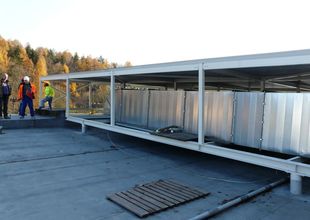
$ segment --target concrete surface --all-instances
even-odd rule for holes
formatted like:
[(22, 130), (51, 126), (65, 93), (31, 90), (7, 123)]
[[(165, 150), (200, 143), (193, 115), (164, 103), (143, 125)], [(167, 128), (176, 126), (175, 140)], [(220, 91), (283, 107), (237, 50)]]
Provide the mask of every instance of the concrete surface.
[[(87, 135), (82, 135), (79, 130), (74, 130), (63, 128), (33, 128), (29, 129), (7, 130), (0, 138), (0, 219), (9, 220), (66, 219), (70, 220), (133, 219), (139, 218), (105, 198), (108, 194), (124, 190), (139, 184), (145, 183), (160, 179), (170, 179), (211, 192), (209, 196), (162, 212), (148, 217), (145, 219), (187, 219), (217, 206), (224, 201), (258, 188), (282, 177), (283, 173), (268, 169), (173, 147), (116, 134), (108, 133), (101, 131), (90, 130)], [(255, 199), (231, 209), (213, 218), (214, 219), (309, 219), (310, 213), (310, 186), (309, 179), (304, 179), (304, 194), (300, 196), (291, 196), (288, 185), (284, 185)]]

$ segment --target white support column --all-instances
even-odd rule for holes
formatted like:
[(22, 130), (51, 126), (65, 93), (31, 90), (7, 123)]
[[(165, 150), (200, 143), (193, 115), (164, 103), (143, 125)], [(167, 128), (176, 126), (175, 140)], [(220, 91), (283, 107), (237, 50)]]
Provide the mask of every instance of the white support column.
[(81, 125), (82, 125), (81, 129), (81, 133), (84, 134), (86, 133), (86, 130), (87, 128), (84, 122), (84, 120)]
[(290, 192), (295, 195), (298, 195), (302, 194), (302, 178), (301, 176), (294, 173), (291, 173), (290, 176)]
[(115, 77), (113, 72), (111, 73), (110, 90), (110, 123), (113, 127), (115, 124)]
[(90, 81), (89, 86), (89, 109), (93, 108), (92, 107), (92, 84)]
[(68, 77), (66, 80), (66, 117), (69, 117), (70, 107), (70, 81)]
[(42, 86), (42, 82), (43, 81), (39, 80), (39, 97), (38, 95), (39, 100), (39, 104), (40, 106), (40, 102), (42, 99), (42, 91), (43, 93)]
[(199, 83), (198, 100), (198, 142), (199, 144), (203, 144), (204, 142), (204, 106), (205, 86), (205, 73), (203, 69), (203, 64), (200, 64), (199, 66), (199, 70), (198, 79)]

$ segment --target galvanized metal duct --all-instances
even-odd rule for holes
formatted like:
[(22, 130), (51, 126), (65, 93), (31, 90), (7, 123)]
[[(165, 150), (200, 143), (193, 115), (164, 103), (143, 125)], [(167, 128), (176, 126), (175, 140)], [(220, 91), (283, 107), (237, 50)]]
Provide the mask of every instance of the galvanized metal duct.
[(148, 91), (142, 90), (122, 90), (121, 93), (120, 101), (119, 118), (119, 122), (124, 123), (145, 127), (147, 126), (148, 108), (148, 102), (149, 96)]
[(246, 146), (256, 148), (260, 148), (262, 139), (263, 120), (264, 110), (264, 93), (260, 92), (235, 92), (235, 111), (233, 137), (232, 142), (238, 145)]
[(148, 122), (148, 128), (160, 128), (169, 126), (174, 125), (182, 127), (184, 118), (183, 116), (184, 104), (184, 91), (150, 91), (149, 113)]
[(266, 150), (299, 155), (310, 156), (310, 93), (267, 93), (265, 98), (264, 119), (262, 148)]
[[(205, 118), (204, 122), (205, 130), (205, 135), (209, 136), (228, 142), (231, 140), (232, 129), (233, 107), (233, 102), (234, 92), (216, 92), (206, 91), (205, 94)], [(186, 92), (186, 104), (184, 118), (184, 129), (186, 132), (193, 133), (197, 134), (198, 126), (198, 92), (191, 92)]]
[[(273, 93), (251, 92), (236, 92), (224, 91), (218, 92), (206, 91), (205, 96), (205, 135), (213, 137), (226, 142), (231, 142), (243, 146), (263, 149), (265, 150), (310, 157), (310, 94), (306, 93)], [(154, 129), (174, 125), (183, 127), (186, 132), (197, 134), (198, 126), (198, 93), (195, 91), (153, 91), (131, 90), (124, 90), (117, 94), (116, 102), (120, 109), (118, 114), (116, 114), (117, 120), (121, 122)]]

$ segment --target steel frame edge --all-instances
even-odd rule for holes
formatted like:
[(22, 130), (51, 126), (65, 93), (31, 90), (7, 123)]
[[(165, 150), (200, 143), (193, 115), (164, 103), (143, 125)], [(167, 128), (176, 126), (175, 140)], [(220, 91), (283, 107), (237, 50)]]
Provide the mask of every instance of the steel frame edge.
[(197, 142), (185, 142), (167, 138), (158, 136), (152, 135), (146, 132), (136, 130), (115, 125), (111, 126), (111, 125), (98, 122), (75, 117), (70, 116), (66, 119), (72, 122), (79, 123), (83, 125), (89, 126), (110, 131), (144, 139), (161, 143), (183, 148), (200, 152), (222, 157), (265, 167), (283, 171), (289, 173), (293, 173), (301, 176), (305, 176), (310, 177), (310, 165), (299, 162), (292, 161), (273, 157), (252, 153), (247, 152), (238, 150), (230, 149), (215, 145), (206, 143), (202, 144), (198, 144)]

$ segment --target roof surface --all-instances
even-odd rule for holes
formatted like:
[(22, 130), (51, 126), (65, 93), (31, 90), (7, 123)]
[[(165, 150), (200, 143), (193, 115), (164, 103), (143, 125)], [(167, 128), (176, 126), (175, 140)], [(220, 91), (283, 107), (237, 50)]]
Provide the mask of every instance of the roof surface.
[[(151, 216), (145, 219), (187, 219), (217, 206), (222, 202), (256, 189), (282, 177), (283, 173), (272, 170), (226, 159), (211, 156), (178, 148), (102, 131), (90, 130), (86, 136), (75, 130), (63, 128), (28, 129), (8, 130), (0, 137), (0, 211), (2, 219), (77, 219), (138, 219), (134, 215), (105, 198), (108, 194), (128, 189), (136, 185), (162, 179), (171, 179), (212, 193), (205, 198), (197, 200)], [(214, 219), (307, 219), (310, 214), (309, 206), (310, 200), (310, 182), (305, 177), (304, 186), (304, 196), (291, 196), (288, 185), (282, 186), (253, 200), (233, 208), (218, 216)]]

